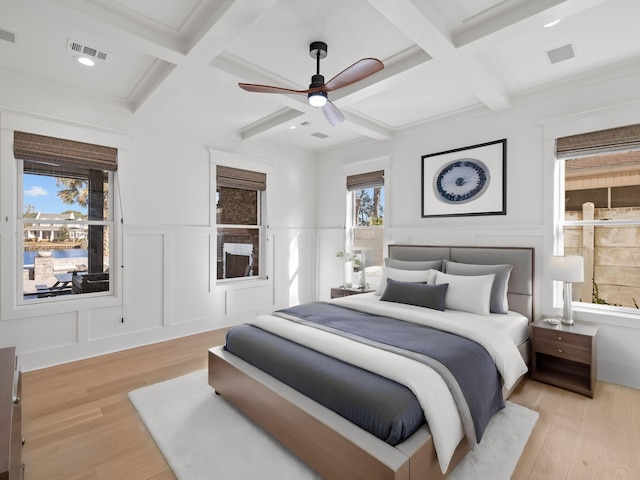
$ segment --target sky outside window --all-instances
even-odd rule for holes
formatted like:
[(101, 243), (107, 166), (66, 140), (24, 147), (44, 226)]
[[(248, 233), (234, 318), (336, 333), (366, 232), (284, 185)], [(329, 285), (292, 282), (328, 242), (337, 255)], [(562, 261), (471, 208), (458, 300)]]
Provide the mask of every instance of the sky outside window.
[(23, 176), (24, 199), (23, 201), (25, 210), (28, 205), (33, 205), (36, 212), (45, 213), (59, 213), (70, 210), (78, 211), (86, 215), (87, 213), (87, 208), (81, 206), (77, 203), (71, 204), (64, 204), (58, 195), (61, 186), (56, 185), (56, 178), (50, 176), (29, 174), (25, 173)]

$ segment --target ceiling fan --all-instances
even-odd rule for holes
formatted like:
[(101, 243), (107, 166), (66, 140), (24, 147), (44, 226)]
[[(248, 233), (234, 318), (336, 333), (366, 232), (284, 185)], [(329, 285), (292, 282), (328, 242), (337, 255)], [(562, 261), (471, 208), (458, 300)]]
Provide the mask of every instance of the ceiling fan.
[(383, 69), (384, 65), (380, 60), (373, 58), (363, 58), (336, 75), (332, 79), (325, 83), (324, 76), (320, 74), (320, 60), (327, 56), (327, 46), (325, 42), (316, 41), (311, 43), (309, 53), (311, 57), (316, 59), (316, 74), (312, 76), (309, 88), (305, 90), (297, 90), (280, 87), (243, 83), (239, 83), (240, 87), (246, 91), (262, 93), (301, 94), (307, 95), (309, 104), (315, 107), (320, 107), (325, 117), (330, 124), (335, 125), (344, 121), (345, 117), (332, 102), (328, 100), (328, 93), (357, 82)]

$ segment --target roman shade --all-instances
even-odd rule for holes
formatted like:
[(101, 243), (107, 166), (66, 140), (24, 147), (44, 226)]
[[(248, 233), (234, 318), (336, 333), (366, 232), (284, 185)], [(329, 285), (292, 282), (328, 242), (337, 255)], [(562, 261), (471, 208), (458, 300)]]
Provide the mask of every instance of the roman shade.
[(223, 166), (218, 165), (216, 171), (216, 183), (218, 187), (224, 187), (247, 190), (260, 191), (266, 191), (266, 173), (257, 172), (239, 169), (231, 167)]
[(86, 143), (16, 131), (14, 135), (14, 155), (16, 159), (57, 166), (76, 167), (113, 171), (117, 170), (117, 148)]
[(634, 150), (640, 149), (640, 124), (626, 126), (563, 137), (556, 139), (556, 158), (564, 160), (597, 155)]
[(347, 176), (346, 184), (348, 192), (349, 191), (359, 190), (365, 188), (379, 187), (384, 186), (384, 170), (380, 170), (371, 172)]

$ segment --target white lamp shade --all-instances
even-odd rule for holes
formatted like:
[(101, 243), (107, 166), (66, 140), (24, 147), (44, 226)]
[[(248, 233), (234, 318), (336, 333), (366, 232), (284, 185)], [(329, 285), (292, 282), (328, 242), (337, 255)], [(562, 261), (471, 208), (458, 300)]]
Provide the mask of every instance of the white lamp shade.
[(579, 256), (552, 256), (550, 264), (551, 279), (567, 282), (584, 282), (584, 270), (583, 257)]

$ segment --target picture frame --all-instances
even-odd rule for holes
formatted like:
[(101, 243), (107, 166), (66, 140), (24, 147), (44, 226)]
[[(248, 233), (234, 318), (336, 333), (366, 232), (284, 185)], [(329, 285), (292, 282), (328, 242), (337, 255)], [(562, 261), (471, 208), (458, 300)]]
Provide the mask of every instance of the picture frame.
[(437, 217), (496, 215), (506, 215), (506, 157), (507, 139), (493, 141), (461, 148), (421, 156), (422, 210), (422, 218)]

